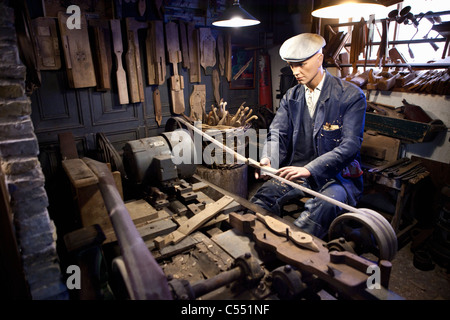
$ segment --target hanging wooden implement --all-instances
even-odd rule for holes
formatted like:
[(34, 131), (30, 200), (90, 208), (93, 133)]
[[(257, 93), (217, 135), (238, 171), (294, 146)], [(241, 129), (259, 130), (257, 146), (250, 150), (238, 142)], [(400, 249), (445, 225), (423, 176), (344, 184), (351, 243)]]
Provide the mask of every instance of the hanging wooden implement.
[(173, 74), (170, 78), (170, 84), (172, 103), (172, 109), (173, 113), (178, 114), (184, 113), (185, 109), (184, 95), (183, 91), (184, 87), (184, 83), (183, 76), (179, 75), (178, 70), (178, 65), (182, 60), (182, 55), (180, 49), (179, 42), (178, 27), (175, 22), (170, 22), (165, 25), (166, 33), (166, 38), (167, 48), (169, 60), (173, 67)]
[(232, 62), (231, 64), (232, 54), (231, 35), (229, 34), (227, 34), (225, 40), (225, 75), (227, 79), (228, 82), (231, 82), (232, 76)]
[(206, 86), (203, 84), (199, 85), (194, 85), (194, 88), (192, 93), (190, 97), (190, 111), (191, 109), (190, 117), (195, 120), (202, 121), (203, 119), (203, 115), (205, 111), (206, 99)]
[(357, 68), (357, 64), (360, 53), (364, 53), (365, 43), (364, 29), (366, 25), (364, 18), (361, 18), (360, 22), (354, 25), (351, 36), (350, 62), (352, 65), (353, 69), (353, 73), (356, 74)]
[(158, 124), (158, 126), (161, 126), (162, 116), (162, 109), (160, 96), (160, 92), (158, 88), (156, 88), (153, 92), (153, 103), (154, 107), (155, 119)]
[(214, 67), (216, 63), (216, 54), (215, 50), (216, 46), (216, 42), (214, 38), (211, 33), (211, 28), (199, 28), (200, 42), (201, 66), (205, 69), (205, 74), (210, 75), (212, 74), (212, 67)]
[(187, 34), (189, 50), (190, 67), (189, 70), (190, 82), (193, 83), (197, 82), (201, 82), (200, 56), (199, 39), (199, 31), (195, 27), (195, 23), (189, 23), (187, 27)]
[(67, 29), (67, 20), (68, 16), (63, 12), (58, 12), (58, 18), (65, 59), (69, 86), (72, 88), (79, 88), (92, 87), (96, 86), (96, 81), (94, 68), (90, 46), (86, 19), (83, 13), (80, 17), (81, 27), (80, 29)]
[(89, 26), (93, 29), (94, 41), (94, 54), (95, 68), (97, 79), (97, 91), (106, 91), (111, 89), (111, 67), (112, 63), (111, 50), (111, 42), (110, 29), (108, 20), (90, 19), (89, 22)]
[(123, 51), (123, 44), (122, 40), (120, 20), (116, 19), (110, 21), (111, 31), (112, 35), (114, 52), (116, 59), (117, 66), (116, 75), (117, 85), (118, 89), (119, 103), (122, 104), (128, 104), (129, 102), (127, 83), (126, 73), (123, 67), (122, 59)]
[(165, 82), (166, 72), (166, 59), (164, 35), (163, 22), (161, 21), (150, 21), (148, 29), (146, 43), (147, 70), (148, 78), (148, 85), (161, 85)]
[(139, 14), (140, 16), (144, 16), (146, 9), (146, 0), (139, 0), (138, 7)]
[(39, 17), (32, 20), (32, 26), (34, 30), (34, 34), (36, 35), (36, 57), (38, 70), (59, 70), (61, 67), (60, 51), (58, 37), (57, 32), (56, 21), (52, 18)]
[(217, 40), (217, 48), (219, 60), (219, 67), (220, 75), (222, 76), (224, 75), (225, 65), (225, 59), (224, 42), (223, 35), (219, 34)]
[(179, 29), (181, 45), (182, 56), (183, 64), (183, 68), (188, 69), (190, 68), (190, 64), (189, 51), (187, 35), (187, 29), (186, 25), (183, 21), (179, 21)]
[(382, 28), (381, 43), (380, 43), (377, 54), (375, 65), (381, 67), (386, 63), (386, 58), (388, 57), (389, 37), (389, 22), (386, 18), (381, 20)]
[(138, 35), (138, 30), (141, 29), (147, 28), (148, 26), (146, 22), (141, 22), (137, 21), (133, 18), (126, 18), (126, 28), (128, 44), (128, 49), (126, 55), (126, 64), (130, 91), (131, 103), (142, 102), (145, 100), (144, 95), (144, 88), (142, 70), (140, 53)]
[(218, 70), (215, 68), (214, 67), (212, 74), (212, 81), (214, 96), (217, 105), (218, 104), (220, 103), (220, 78)]

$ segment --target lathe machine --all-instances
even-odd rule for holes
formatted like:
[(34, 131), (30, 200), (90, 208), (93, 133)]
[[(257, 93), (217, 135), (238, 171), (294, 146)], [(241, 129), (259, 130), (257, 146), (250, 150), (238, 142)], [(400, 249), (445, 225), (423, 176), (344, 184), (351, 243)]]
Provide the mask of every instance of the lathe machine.
[[(171, 123), (176, 126), (158, 136), (128, 142), (124, 148), (123, 163), (128, 180), (139, 190), (139, 196), (154, 210), (152, 217), (138, 223), (134, 221), (118, 191), (111, 171), (106, 164), (87, 158), (81, 159), (98, 178), (98, 185), (114, 231), (114, 239), (105, 243), (106, 236), (98, 225), (86, 226), (65, 236), (66, 243), (76, 258), (77, 263), (88, 265), (86, 273), (90, 279), (90, 296), (99, 299), (176, 299), (180, 300), (233, 299), (255, 300), (330, 299), (403, 299), (388, 289), (392, 261), (397, 251), (397, 238), (388, 221), (378, 213), (369, 209), (345, 207), (346, 212), (334, 220), (329, 231), (329, 239), (325, 241), (303, 232), (288, 219), (274, 216), (240, 196), (226, 190), (213, 181), (208, 181), (196, 174), (195, 148), (193, 134), (202, 134), (205, 142), (216, 143), (185, 119), (176, 118)], [(183, 155), (192, 162), (178, 163), (173, 159), (176, 151), (178, 156), (180, 151), (192, 150), (192, 154)], [(258, 161), (244, 158), (244, 166), (257, 167)], [(279, 183), (293, 183), (281, 178)], [(222, 145), (227, 153), (233, 151)], [(278, 177), (268, 172), (274, 179)], [(77, 242), (73, 239), (84, 239)]]

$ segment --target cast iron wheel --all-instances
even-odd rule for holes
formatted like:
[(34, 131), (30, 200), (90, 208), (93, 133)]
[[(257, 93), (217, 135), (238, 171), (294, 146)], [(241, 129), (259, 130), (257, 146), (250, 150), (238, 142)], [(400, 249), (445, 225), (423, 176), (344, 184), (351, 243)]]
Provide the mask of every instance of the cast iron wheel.
[(329, 239), (331, 240), (343, 237), (346, 241), (353, 242), (355, 252), (359, 255), (366, 253), (374, 254), (380, 260), (386, 260), (390, 261), (395, 257), (398, 247), (396, 235), (391, 225), (385, 218), (375, 211), (368, 209), (358, 209), (364, 212), (364, 214), (351, 212), (340, 215), (333, 221), (329, 229)]

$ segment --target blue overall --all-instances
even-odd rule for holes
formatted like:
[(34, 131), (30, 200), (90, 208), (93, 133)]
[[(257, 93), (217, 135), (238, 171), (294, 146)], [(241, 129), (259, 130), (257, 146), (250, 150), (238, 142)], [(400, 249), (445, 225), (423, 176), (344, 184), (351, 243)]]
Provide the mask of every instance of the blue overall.
[[(294, 165), (303, 166), (310, 171), (311, 176), (304, 180), (303, 186), (351, 206), (355, 206), (363, 190), (362, 172), (359, 165), (360, 159), (360, 150), (363, 137), (366, 105), (366, 98), (361, 89), (350, 83), (333, 76), (325, 70), (326, 75), (313, 119), (309, 118), (305, 97), (305, 90), (303, 85), (298, 85), (288, 90), (280, 102), (280, 106), (271, 124), (261, 157), (266, 157), (270, 159), (272, 167), (277, 168)], [(336, 216), (342, 212), (341, 208), (319, 198), (312, 198), (306, 202), (304, 211), (294, 223), (303, 230), (320, 238), (324, 238), (328, 231), (329, 226)], [(281, 208), (287, 201), (306, 196), (302, 191), (273, 179), (263, 184), (256, 194), (252, 197), (251, 201), (276, 215), (281, 215)]]

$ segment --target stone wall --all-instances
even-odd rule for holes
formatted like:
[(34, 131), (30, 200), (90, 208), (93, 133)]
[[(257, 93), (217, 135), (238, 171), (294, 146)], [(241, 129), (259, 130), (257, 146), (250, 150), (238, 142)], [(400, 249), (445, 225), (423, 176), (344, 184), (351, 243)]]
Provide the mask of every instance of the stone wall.
[(8, 5), (8, 1), (0, 0), (0, 160), (11, 198), (11, 205), (16, 236), (26, 278), (32, 299), (38, 300), (49, 299), (68, 299), (68, 293), (62, 278), (56, 246), (56, 230), (47, 210), (49, 204), (45, 187), (45, 180), (38, 157), (39, 153), (39, 147), (30, 116), (31, 112), (31, 102), (25, 91), (26, 68), (20, 59), (15, 26), (14, 10)]

